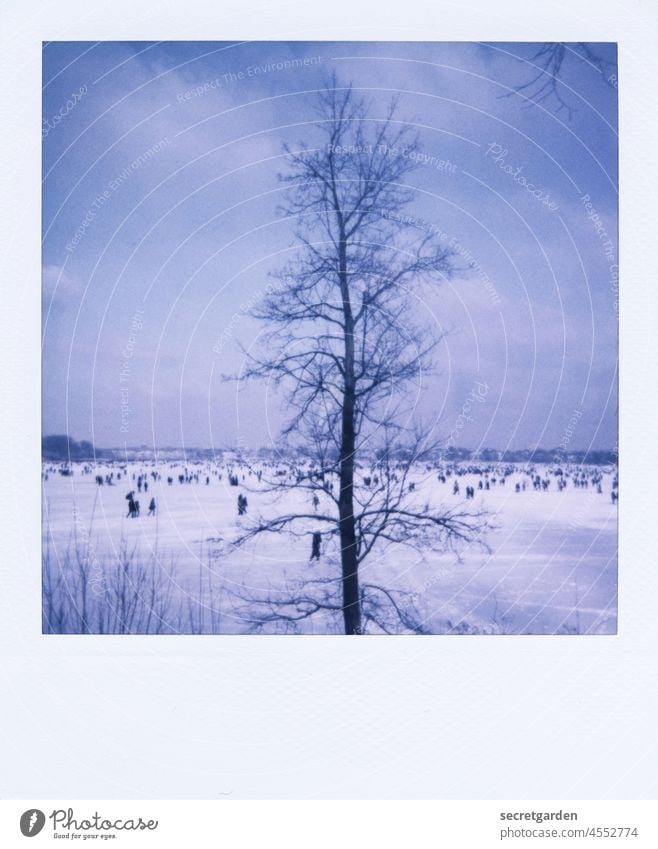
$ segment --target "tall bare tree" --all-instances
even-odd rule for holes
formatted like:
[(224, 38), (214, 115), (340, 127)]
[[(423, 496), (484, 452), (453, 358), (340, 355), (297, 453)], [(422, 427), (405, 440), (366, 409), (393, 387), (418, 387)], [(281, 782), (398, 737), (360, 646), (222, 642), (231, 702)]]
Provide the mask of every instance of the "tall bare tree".
[[(406, 178), (418, 162), (419, 142), (409, 125), (398, 118), (395, 101), (381, 117), (371, 117), (367, 103), (350, 86), (340, 87), (335, 80), (317, 95), (317, 144), (286, 150), (290, 169), (282, 178), (287, 184), (285, 214), (295, 222), (299, 251), (276, 276), (277, 283), (252, 313), (267, 326), (259, 354), (250, 360), (246, 377), (265, 377), (281, 385), (293, 414), (284, 433), (297, 452), (306, 452), (312, 462), (291, 479), (270, 481), (273, 491), (295, 486), (318, 494), (330, 509), (293, 511), (268, 519), (258, 519), (237, 542), (265, 533), (311, 534), (309, 524), (321, 523), (325, 534), (339, 537), (342, 573), (337, 580), (307, 582), (282, 598), (259, 600), (268, 603), (267, 621), (277, 618), (295, 622), (323, 610), (341, 611), (346, 634), (362, 634), (365, 619), (388, 631), (392, 624), (382, 607), (391, 608), (404, 627), (419, 630), (389, 587), (360, 584), (359, 566), (378, 544), (391, 543), (420, 546), (473, 538), (483, 518), (461, 511), (437, 510), (419, 497), (409, 477), (412, 466), (432, 454), (428, 433), (408, 428), (413, 392), (428, 369), (439, 337), (417, 324), (415, 302), (423, 284), (438, 283), (454, 271), (453, 257), (428, 228), (421, 229), (413, 218), (402, 214), (415, 195)], [(358, 474), (359, 459), (372, 458), (370, 475)]]

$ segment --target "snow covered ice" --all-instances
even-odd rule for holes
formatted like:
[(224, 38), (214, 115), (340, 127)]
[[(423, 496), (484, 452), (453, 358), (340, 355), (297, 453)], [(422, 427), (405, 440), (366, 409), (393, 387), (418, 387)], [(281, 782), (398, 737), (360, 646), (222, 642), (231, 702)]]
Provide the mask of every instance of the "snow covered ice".
[[(271, 621), (261, 600), (284, 597), (290, 588), (324, 579), (339, 582), (341, 572), (339, 540), (323, 534), (320, 559), (310, 560), (314, 509), (309, 491), (292, 488), (283, 494), (265, 491), (266, 476), (291, 476), (294, 464), (244, 459), (240, 462), (146, 461), (60, 464), (43, 463), (44, 630), (53, 632), (126, 633), (341, 633), (340, 617), (331, 610), (294, 621)], [(617, 628), (617, 536), (616, 469), (596, 466), (463, 464), (418, 464), (412, 475), (413, 495), (436, 506), (486, 512), (491, 527), (474, 542), (445, 551), (382, 544), (362, 566), (361, 581), (399, 592), (398, 603), (413, 608), (426, 633), (445, 634), (612, 634)], [(249, 524), (294, 509), (310, 515), (296, 531), (257, 536), (238, 549), (231, 546)], [(129, 518), (126, 494), (133, 489), (140, 504), (140, 516)], [(238, 493), (248, 498), (247, 515), (238, 516)], [(320, 490), (318, 511), (331, 509), (330, 499)], [(145, 476), (149, 491), (137, 491), (139, 476)], [(157, 505), (155, 516), (146, 515), (152, 497)], [(534, 489), (534, 477), (551, 482)], [(366, 463), (359, 473), (361, 486), (368, 471)], [(229, 475), (237, 475), (238, 486), (230, 486)], [(473, 487), (474, 497), (466, 500), (466, 487)], [(372, 624), (364, 632), (383, 633)]]

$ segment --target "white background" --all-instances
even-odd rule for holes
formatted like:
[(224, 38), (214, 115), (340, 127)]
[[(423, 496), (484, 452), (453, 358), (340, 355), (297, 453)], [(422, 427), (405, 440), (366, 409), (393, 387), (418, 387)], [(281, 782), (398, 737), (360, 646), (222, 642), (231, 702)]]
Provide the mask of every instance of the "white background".
[[(658, 325), (656, 266), (656, 87), (658, 79), (655, 14), (652, 2), (485, 3), (408, 0), (395, 2), (184, 2), (12, 2), (2, 10), (2, 161), (8, 189), (0, 194), (3, 233), (1, 278), (2, 417), (0, 626), (2, 630), (0, 798), (458, 798), (655, 799), (658, 755), (658, 601), (656, 449), (656, 329)], [(41, 40), (157, 39), (319, 39), (619, 41), (621, 122), (621, 527), (619, 636), (611, 637), (284, 638), (280, 637), (45, 637), (40, 634), (40, 85)]]

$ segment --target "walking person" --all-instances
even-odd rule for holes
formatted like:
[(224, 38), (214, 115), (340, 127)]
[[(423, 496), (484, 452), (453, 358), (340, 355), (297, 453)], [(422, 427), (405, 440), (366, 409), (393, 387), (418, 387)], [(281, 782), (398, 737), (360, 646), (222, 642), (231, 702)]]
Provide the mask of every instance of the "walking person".
[(149, 506), (148, 516), (155, 515), (156, 513), (156, 502), (154, 497), (152, 497)]
[(310, 560), (312, 561), (313, 559), (320, 560), (321, 533), (316, 531), (312, 536), (312, 550)]

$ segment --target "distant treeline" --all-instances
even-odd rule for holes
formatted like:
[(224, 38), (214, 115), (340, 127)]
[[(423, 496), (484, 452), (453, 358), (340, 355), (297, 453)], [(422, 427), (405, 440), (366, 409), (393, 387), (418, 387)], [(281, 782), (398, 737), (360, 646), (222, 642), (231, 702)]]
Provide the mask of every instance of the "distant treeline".
[[(66, 435), (50, 435), (42, 438), (42, 456), (44, 460), (56, 461), (101, 459), (129, 461), (139, 459), (153, 459), (156, 455), (161, 459), (171, 460), (176, 459), (222, 462), (226, 449), (189, 449), (165, 448), (154, 451), (146, 447), (117, 449), (98, 449), (89, 441), (77, 441)], [(559, 463), (604, 465), (617, 464), (617, 452), (612, 450), (568, 451), (561, 449), (531, 449), (509, 450), (484, 449), (474, 450), (451, 446), (444, 451), (437, 450), (432, 458), (437, 462), (457, 462), (462, 461), (492, 463)], [(284, 458), (294, 461), (304, 456), (304, 452), (283, 451), (279, 449), (261, 448), (253, 451), (243, 450), (228, 451), (229, 458), (239, 462), (256, 456), (260, 459), (276, 462)], [(389, 460), (409, 458), (403, 448), (389, 452)], [(371, 460), (376, 461), (385, 459), (376, 451)]]
[(508, 450), (502, 451), (491, 449), (485, 449), (475, 452), (464, 449), (454, 450), (461, 456), (453, 458), (451, 449), (446, 452), (446, 459), (456, 459), (479, 460), (486, 462), (528, 463), (561, 463), (603, 465), (617, 464), (618, 455), (616, 451), (607, 449), (591, 450), (574, 450), (566, 451), (560, 448), (550, 449), (536, 449)]
[(101, 456), (107, 456), (107, 452), (96, 450), (91, 442), (87, 441), (83, 441), (77, 442), (67, 435), (49, 435), (42, 437), (42, 458), (45, 460), (60, 461), (75, 460), (92, 460)]
[[(430, 459), (437, 462), (527, 463), (559, 463), (604, 465), (617, 464), (617, 451), (607, 449), (589, 450), (574, 450), (566, 451), (560, 448), (548, 449), (537, 448), (533, 449), (501, 450), (488, 448), (476, 450), (451, 446), (443, 450), (439, 448), (433, 452)], [(275, 460), (283, 456), (293, 460), (299, 457), (299, 453), (289, 452), (279, 449), (260, 448), (257, 453), (260, 458)], [(402, 448), (388, 451), (389, 461), (410, 459), (409, 452)], [(386, 459), (385, 452), (375, 451), (371, 457), (362, 456), (362, 462), (368, 459), (378, 461)], [(328, 451), (328, 459), (334, 461), (338, 459), (337, 453)]]

